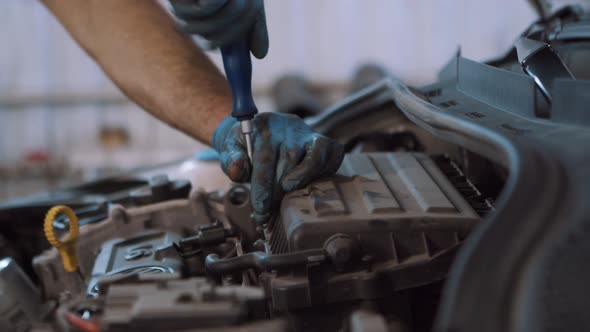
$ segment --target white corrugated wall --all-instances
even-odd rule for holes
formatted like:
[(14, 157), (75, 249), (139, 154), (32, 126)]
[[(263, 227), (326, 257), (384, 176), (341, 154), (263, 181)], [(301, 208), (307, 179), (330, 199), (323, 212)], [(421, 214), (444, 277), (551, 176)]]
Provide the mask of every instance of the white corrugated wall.
[[(268, 87), (277, 76), (287, 72), (300, 71), (313, 81), (340, 82), (348, 80), (355, 67), (368, 61), (381, 63), (410, 84), (424, 84), (434, 79), (436, 73), (460, 45), (465, 56), (480, 60), (490, 58), (504, 52), (516, 36), (536, 17), (525, 1), (511, 0), (477, 1), (467, 0), (266, 0), (266, 6), (271, 45), (268, 58), (254, 63), (254, 86), (260, 88)], [(60, 108), (43, 106), (21, 107), (4, 107), (0, 109), (0, 161), (17, 161), (29, 151), (47, 150), (55, 157), (67, 155), (76, 165), (113, 165), (128, 166), (163, 161), (191, 151), (196, 145), (188, 138), (161, 124), (132, 105), (107, 106), (92, 103), (83, 106)], [(89, 98), (118, 97), (118, 92), (101, 71), (78, 47), (48, 12), (35, 0), (1, 0), (0, 5), (0, 102), (8, 100), (15, 102), (50, 96)], [(104, 123), (125, 126), (131, 134), (131, 145), (123, 150), (107, 151), (97, 145), (98, 127)], [(211, 54), (219, 62), (218, 55)]]

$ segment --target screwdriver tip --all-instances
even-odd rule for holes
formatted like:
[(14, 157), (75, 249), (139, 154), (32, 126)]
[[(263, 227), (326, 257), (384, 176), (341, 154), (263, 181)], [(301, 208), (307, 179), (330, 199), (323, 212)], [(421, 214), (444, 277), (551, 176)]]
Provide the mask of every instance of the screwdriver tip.
[(245, 136), (247, 151), (248, 156), (250, 160), (251, 163), (252, 161), (252, 154), (253, 156), (252, 147), (251, 138), (250, 133), (246, 133)]

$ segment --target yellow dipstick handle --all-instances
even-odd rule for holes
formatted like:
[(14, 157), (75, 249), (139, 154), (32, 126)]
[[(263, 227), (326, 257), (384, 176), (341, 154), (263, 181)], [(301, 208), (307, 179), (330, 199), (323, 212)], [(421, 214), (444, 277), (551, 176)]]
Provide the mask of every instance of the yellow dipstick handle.
[[(64, 268), (67, 272), (75, 272), (79, 266), (78, 259), (76, 253), (76, 244), (79, 233), (79, 221), (74, 211), (70, 208), (66, 206), (60, 205), (61, 206), (56, 206), (50, 209), (46, 215), (44, 222), (44, 231), (46, 238), (51, 245), (57, 249), (61, 257)], [(55, 219), (59, 214), (64, 214), (69, 220), (69, 232), (67, 238), (62, 241), (58, 240), (54, 230), (53, 223)]]

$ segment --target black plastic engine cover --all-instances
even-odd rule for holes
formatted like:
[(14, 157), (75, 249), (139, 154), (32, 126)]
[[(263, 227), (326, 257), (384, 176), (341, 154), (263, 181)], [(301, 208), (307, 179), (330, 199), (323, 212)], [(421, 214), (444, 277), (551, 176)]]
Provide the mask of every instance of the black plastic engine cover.
[(403, 260), (415, 254), (432, 254), (457, 244), (463, 235), (481, 219), (429, 157), (423, 154), (405, 153), (348, 154), (336, 176), (329, 179), (312, 184), (308, 188), (291, 193), (283, 200), (280, 222), (273, 224), (270, 244), (272, 253), (282, 253), (322, 247), (328, 238), (337, 233), (343, 233), (358, 237), (363, 247), (381, 260)]
[(273, 254), (325, 247), (327, 240), (337, 234), (354, 239), (360, 247), (361, 258), (343, 270), (327, 261), (320, 264), (310, 264), (304, 269), (277, 272), (267, 277), (275, 310), (288, 310), (344, 301), (375, 299), (392, 295), (397, 291), (428, 284), (445, 278), (457, 248), (471, 228), (481, 219), (428, 156), (417, 153), (376, 153), (347, 155), (338, 173), (331, 178), (314, 183), (307, 188), (288, 194), (284, 200), (281, 209), (281, 218), (269, 228), (270, 248)]

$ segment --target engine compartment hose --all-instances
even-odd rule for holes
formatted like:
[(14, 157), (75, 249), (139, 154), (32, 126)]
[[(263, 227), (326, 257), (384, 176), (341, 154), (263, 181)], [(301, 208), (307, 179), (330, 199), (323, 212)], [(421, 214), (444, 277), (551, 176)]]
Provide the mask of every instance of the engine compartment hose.
[(218, 254), (211, 254), (206, 257), (205, 264), (208, 271), (214, 274), (219, 275), (227, 274), (246, 270), (252, 268), (256, 268), (268, 271), (316, 262), (324, 261), (327, 258), (323, 249), (311, 249), (287, 254), (268, 254), (260, 251), (248, 253), (241, 256), (224, 259), (219, 258)]

